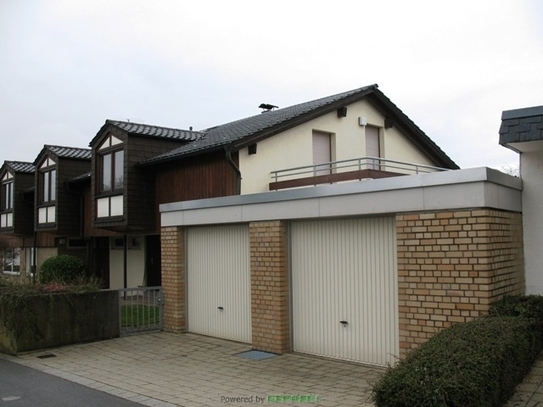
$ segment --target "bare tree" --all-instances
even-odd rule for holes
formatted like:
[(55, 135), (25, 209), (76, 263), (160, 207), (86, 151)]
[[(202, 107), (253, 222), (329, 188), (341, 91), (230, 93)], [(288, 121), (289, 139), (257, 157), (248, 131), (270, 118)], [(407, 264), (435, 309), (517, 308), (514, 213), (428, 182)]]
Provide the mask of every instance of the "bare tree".
[(520, 172), (519, 165), (517, 164), (513, 164), (507, 163), (509, 164), (505, 164), (500, 168), (501, 172), (503, 172), (509, 175), (517, 177), (520, 177)]

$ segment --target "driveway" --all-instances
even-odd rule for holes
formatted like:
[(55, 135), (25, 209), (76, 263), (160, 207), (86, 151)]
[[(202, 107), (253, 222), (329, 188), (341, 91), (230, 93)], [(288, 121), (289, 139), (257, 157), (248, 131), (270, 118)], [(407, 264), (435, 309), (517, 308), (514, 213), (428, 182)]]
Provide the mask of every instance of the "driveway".
[[(371, 406), (368, 390), (384, 369), (299, 354), (287, 354), (259, 360), (244, 358), (238, 354), (251, 350), (250, 345), (191, 334), (171, 334), (164, 332), (124, 337), (110, 340), (27, 353), (14, 357), (1, 355), (3, 358), (148, 406), (247, 406), (261, 404), (332, 406)], [(259, 353), (255, 356), (267, 356)]]

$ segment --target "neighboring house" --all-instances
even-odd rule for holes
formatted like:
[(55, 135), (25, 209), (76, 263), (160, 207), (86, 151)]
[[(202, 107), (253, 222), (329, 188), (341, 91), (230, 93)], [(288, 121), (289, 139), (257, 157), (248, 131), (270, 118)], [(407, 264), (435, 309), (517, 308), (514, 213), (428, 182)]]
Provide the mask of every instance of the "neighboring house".
[(93, 238), (97, 261), (95, 267), (101, 267), (100, 275), (108, 275), (109, 287), (114, 288), (161, 285), (160, 256), (160, 241), (157, 205), (155, 195), (184, 187), (171, 177), (162, 187), (155, 187), (155, 174), (151, 169), (138, 168), (137, 164), (142, 161), (194, 141), (200, 136), (197, 132), (126, 122), (107, 120), (90, 143), (92, 150), (92, 166), (86, 216), (88, 224), (84, 235)]
[(91, 158), (91, 149), (51, 145), (45, 145), (38, 155), (34, 162), (35, 167), (34, 196), (34, 220), (36, 263), (38, 270), (43, 261), (52, 256), (62, 254), (69, 254), (77, 256), (86, 261), (88, 256), (86, 243), (81, 241), (82, 224), (83, 224), (81, 199), (78, 193), (69, 189), (67, 185), (72, 179), (90, 170)]
[(2, 264), (2, 271), (6, 274), (15, 276), (31, 274), (33, 261), (33, 239), (34, 235), (33, 214), (34, 205), (33, 192), (35, 167), (32, 163), (11, 161), (6, 161), (0, 169), (1, 188), (0, 193), (1, 204), (0, 209), (0, 232), (2, 239), (0, 245)]
[(524, 251), (525, 263), (526, 289), (527, 294), (543, 294), (543, 254), (542, 250), (543, 244), (543, 159), (543, 106), (538, 106), (505, 111), (502, 114), (502, 123), (499, 131), (500, 137), (500, 144), (520, 154), (520, 175), (523, 186), (522, 198), (523, 204)]

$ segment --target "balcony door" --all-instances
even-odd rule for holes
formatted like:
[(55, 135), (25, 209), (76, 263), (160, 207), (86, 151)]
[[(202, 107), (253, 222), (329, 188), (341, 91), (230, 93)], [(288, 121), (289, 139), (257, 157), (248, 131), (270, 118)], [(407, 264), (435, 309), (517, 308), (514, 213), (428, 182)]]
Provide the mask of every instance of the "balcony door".
[(331, 165), (322, 165), (327, 164), (332, 161), (332, 135), (328, 133), (316, 131), (313, 131), (312, 137), (313, 147), (313, 165), (315, 165), (314, 174), (315, 176), (320, 175), (327, 175), (331, 174)]

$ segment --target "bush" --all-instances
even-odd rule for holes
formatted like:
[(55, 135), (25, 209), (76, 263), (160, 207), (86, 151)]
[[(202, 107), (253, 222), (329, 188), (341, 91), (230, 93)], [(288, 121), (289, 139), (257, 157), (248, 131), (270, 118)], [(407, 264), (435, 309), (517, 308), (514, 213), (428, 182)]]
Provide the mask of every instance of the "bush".
[(492, 316), (517, 316), (529, 318), (534, 318), (539, 321), (543, 321), (543, 296), (536, 295), (522, 296), (506, 296), (499, 301), (492, 304), (488, 313)]
[(44, 261), (40, 268), (39, 275), (39, 281), (43, 284), (53, 283), (68, 284), (73, 284), (85, 277), (85, 266), (84, 262), (75, 256), (65, 255), (58, 255), (50, 258)]
[(372, 398), (378, 407), (420, 407), (501, 406), (507, 401), (530, 368), (541, 349), (541, 324), (533, 319), (505, 316), (483, 317), (464, 324), (459, 324), (442, 331), (412, 352), (394, 368), (390, 367), (372, 389)]

